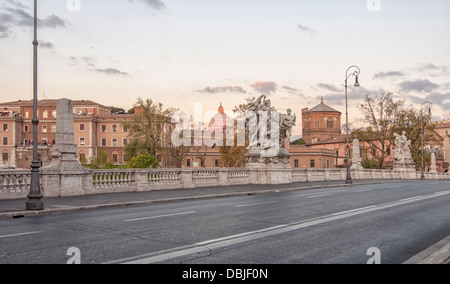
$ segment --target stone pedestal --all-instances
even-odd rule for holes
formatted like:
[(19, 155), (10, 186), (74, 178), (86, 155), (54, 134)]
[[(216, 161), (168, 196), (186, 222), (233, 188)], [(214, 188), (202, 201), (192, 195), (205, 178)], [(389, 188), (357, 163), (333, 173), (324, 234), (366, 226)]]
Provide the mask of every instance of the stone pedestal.
[(74, 143), (73, 112), (73, 108), (72, 101), (68, 99), (60, 99), (57, 103), (56, 134), (56, 142), (52, 148), (52, 162), (48, 166), (41, 169), (43, 176), (43, 194), (47, 197), (76, 196), (90, 194), (92, 187), (92, 182), (89, 178), (89, 174), (90, 170), (81, 166), (78, 162), (77, 157), (77, 147)]
[(436, 158), (436, 153), (432, 152), (431, 155), (431, 162), (430, 173), (433, 174), (437, 174), (438, 172), (437, 173)]
[(363, 168), (361, 163), (360, 146), (360, 142), (358, 139), (354, 139), (353, 142), (353, 151), (352, 164), (351, 169), (354, 170), (362, 170)]
[(247, 154), (247, 167), (249, 170), (249, 184), (288, 184), (293, 182), (292, 175), (292, 168), (290, 162), (290, 153), (284, 148), (279, 149), (278, 154), (274, 156), (264, 156), (264, 150), (259, 149), (261, 147), (251, 147)]

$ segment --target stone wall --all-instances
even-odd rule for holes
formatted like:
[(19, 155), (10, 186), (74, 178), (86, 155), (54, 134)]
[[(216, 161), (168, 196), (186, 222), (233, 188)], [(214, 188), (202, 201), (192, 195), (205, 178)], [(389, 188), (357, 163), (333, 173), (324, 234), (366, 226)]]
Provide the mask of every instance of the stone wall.
[[(255, 177), (251, 177), (256, 173), (246, 168), (219, 169), (215, 168), (212, 169), (159, 169), (137, 170), (133, 169), (121, 170), (87, 170), (83, 173), (58, 173), (41, 171), (41, 186), (43, 197), (53, 197), (109, 193), (132, 192), (177, 189), (197, 188), (215, 186), (225, 187), (234, 185), (263, 184), (260, 178), (257, 182), (253, 181)], [(30, 188), (31, 172), (20, 170), (5, 170), (0, 172), (0, 200), (26, 198)], [(346, 169), (292, 169), (292, 182), (334, 181), (338, 182), (346, 180)], [(421, 173), (417, 172), (386, 170), (352, 170), (352, 178), (356, 180), (361, 179), (400, 179), (411, 180), (420, 179)], [(430, 180), (450, 180), (450, 174), (434, 173), (425, 173), (425, 179)], [(73, 188), (74, 184), (78, 186), (78, 190), (64, 190), (66, 185)]]

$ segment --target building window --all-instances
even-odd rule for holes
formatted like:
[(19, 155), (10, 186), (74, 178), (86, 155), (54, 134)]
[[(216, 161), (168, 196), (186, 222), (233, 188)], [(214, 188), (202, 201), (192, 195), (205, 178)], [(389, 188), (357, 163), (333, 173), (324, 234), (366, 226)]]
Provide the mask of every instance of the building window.
[(295, 159), (297, 160), (294, 160), (294, 168), (299, 168), (299, 160)]
[(56, 118), (57, 114), (57, 112), (58, 111), (54, 110), (52, 112), (52, 118)]
[(218, 168), (219, 166), (219, 160), (217, 159), (215, 159), (215, 167)]
[(126, 146), (128, 143), (128, 139), (127, 138), (123, 138), (123, 146)]
[(52, 133), (56, 133), (56, 125), (51, 125), (51, 131)]
[(25, 146), (30, 146), (30, 140), (29, 139), (25, 139), (24, 142)]
[(334, 127), (334, 120), (331, 118), (330, 117), (327, 121), (327, 128), (329, 129), (333, 129)]
[(106, 147), (107, 145), (107, 139), (102, 139), (102, 147)]
[(42, 133), (47, 133), (47, 127), (48, 126), (44, 125), (42, 127)]
[(102, 131), (102, 133), (106, 133), (107, 129), (106, 125), (102, 125), (101, 127)]
[(319, 128), (320, 124), (320, 120), (319, 119), (315, 119), (315, 128)]
[(187, 159), (187, 167), (191, 167), (191, 159)]
[(114, 163), (118, 163), (118, 154), (113, 154), (112, 157), (113, 157), (113, 161)]
[(127, 133), (128, 132), (128, 128), (124, 126), (122, 126), (123, 130), (123, 132)]
[(26, 125), (24, 127), (24, 132), (27, 133), (29, 132), (29, 127), (30, 126)]
[(313, 160), (310, 160), (310, 168), (315, 168), (315, 160), (311, 159)]
[(117, 138), (113, 138), (112, 141), (112, 145), (113, 147), (117, 147), (118, 145), (118, 139)]
[(80, 138), (80, 146), (85, 146), (85, 138)]
[(79, 126), (80, 130), (80, 132), (84, 132), (85, 130), (85, 125), (84, 124), (80, 124), (80, 128)]
[(4, 146), (7, 146), (8, 144), (8, 137), (3, 137), (3, 141), (2, 141)]
[(8, 131), (8, 124), (3, 124), (3, 131)]
[(29, 112), (25, 112), (25, 118), (29, 118)]
[(45, 110), (43, 112), (43, 118), (48, 118), (48, 112), (49, 111)]
[(389, 146), (387, 149), (387, 155), (390, 156), (391, 154), (391, 149)]
[(309, 117), (306, 121), (306, 128), (309, 129), (311, 128), (311, 122)]
[(9, 157), (8, 153), (3, 153), (2, 155), (3, 161), (4, 163), (8, 162), (9, 158)]
[(117, 132), (117, 125), (112, 125), (112, 132), (115, 133)]
[(330, 168), (330, 162), (331, 161), (327, 160), (327, 168)]

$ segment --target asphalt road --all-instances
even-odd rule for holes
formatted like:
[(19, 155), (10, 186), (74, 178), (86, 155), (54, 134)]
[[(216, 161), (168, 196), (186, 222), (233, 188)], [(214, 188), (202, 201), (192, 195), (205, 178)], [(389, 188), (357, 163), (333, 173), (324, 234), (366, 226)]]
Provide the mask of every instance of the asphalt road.
[(316, 190), (180, 202), (138, 207), (99, 210), (16, 219), (0, 220), (0, 263), (64, 263), (78, 260), (82, 263), (182, 263), (209, 264), (336, 263), (366, 263), (379, 257), (380, 263), (401, 263), (444, 238), (450, 235), (450, 181), (419, 181), (413, 182), (320, 189)]

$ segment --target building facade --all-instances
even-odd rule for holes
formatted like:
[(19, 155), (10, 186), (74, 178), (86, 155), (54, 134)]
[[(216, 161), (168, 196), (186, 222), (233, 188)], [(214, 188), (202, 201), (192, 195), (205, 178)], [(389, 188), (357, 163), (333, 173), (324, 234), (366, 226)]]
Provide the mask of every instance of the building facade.
[[(74, 100), (73, 104), (74, 122), (74, 144), (77, 145), (78, 157), (80, 162), (88, 162), (92, 159), (96, 158), (98, 149), (103, 148), (108, 154), (109, 160), (120, 165), (126, 161), (123, 150), (128, 140), (128, 134), (121, 124), (125, 120), (129, 119), (131, 115), (113, 115), (110, 108), (89, 100)], [(0, 118), (2, 143), (0, 150), (2, 154), (0, 162), (0, 168), (28, 168), (32, 160), (33, 130), (32, 120), (33, 116), (33, 101), (19, 101), (0, 103)], [(56, 119), (57, 113), (56, 108), (57, 100), (39, 100), (37, 114), (39, 120), (38, 131), (38, 155), (42, 166), (48, 165), (51, 160), (51, 146), (56, 143)]]
[(339, 136), (341, 133), (341, 112), (340, 112), (325, 104), (322, 97), (321, 103), (315, 107), (311, 109), (306, 108), (302, 109), (303, 139), (307, 145), (314, 144), (331, 137)]

